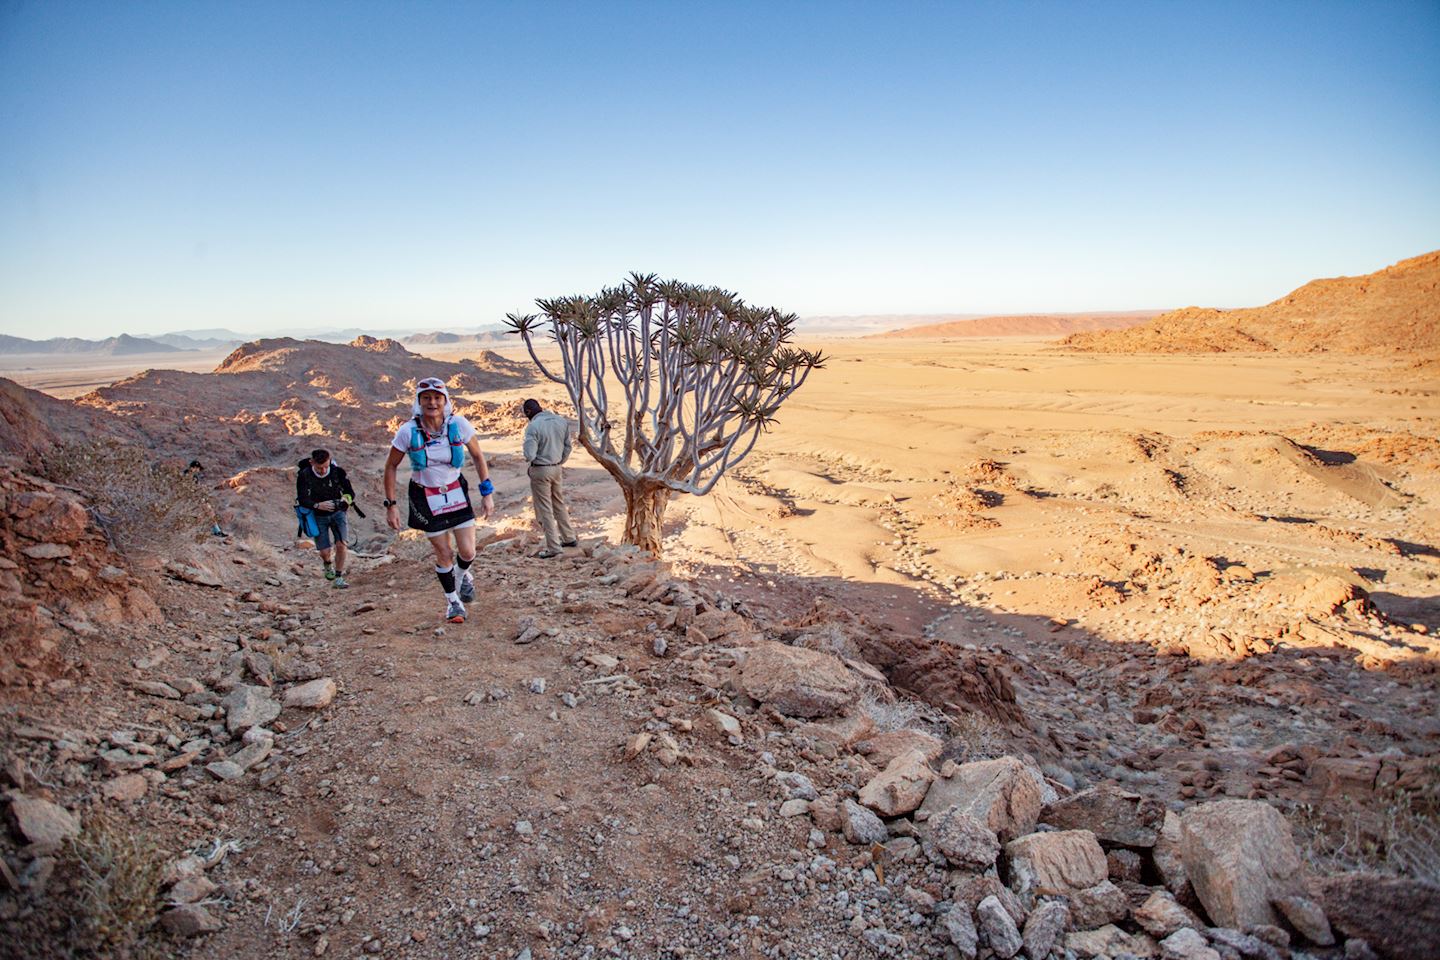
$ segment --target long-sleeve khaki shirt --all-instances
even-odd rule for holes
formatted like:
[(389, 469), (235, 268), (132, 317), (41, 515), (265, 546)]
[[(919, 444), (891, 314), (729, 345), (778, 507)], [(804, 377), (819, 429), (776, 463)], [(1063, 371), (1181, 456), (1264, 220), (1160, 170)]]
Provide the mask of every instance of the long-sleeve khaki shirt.
[(526, 461), (532, 465), (557, 465), (565, 462), (571, 454), (572, 446), (568, 420), (549, 410), (543, 410), (531, 419), (524, 432), (523, 455)]

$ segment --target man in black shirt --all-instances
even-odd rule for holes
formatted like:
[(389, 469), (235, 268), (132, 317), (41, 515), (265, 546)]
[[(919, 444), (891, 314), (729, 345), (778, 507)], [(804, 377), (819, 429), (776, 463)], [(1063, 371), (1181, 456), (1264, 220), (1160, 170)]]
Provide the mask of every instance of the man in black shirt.
[(313, 512), (318, 531), (314, 536), (315, 545), (324, 562), (326, 578), (339, 590), (348, 587), (344, 574), (347, 557), (347, 510), (355, 495), (344, 469), (333, 463), (329, 451), (316, 448), (309, 458), (303, 459), (298, 464), (296, 495), (298, 505)]

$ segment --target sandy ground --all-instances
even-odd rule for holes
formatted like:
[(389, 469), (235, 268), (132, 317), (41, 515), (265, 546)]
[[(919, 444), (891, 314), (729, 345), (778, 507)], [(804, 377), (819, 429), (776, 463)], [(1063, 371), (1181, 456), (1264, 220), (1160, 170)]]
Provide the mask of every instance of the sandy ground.
[[(1009, 610), (1049, 617), (1086, 618), (1088, 627), (1135, 640), (1133, 596), (1102, 608), (1076, 590), (1092, 576), (1121, 581), (1110, 553), (1158, 548), (1245, 565), (1261, 578), (1337, 575), (1373, 592), (1384, 610), (1440, 628), (1436, 605), (1440, 503), (1440, 381), (1412, 376), (1389, 361), (1319, 355), (1097, 356), (1061, 351), (1045, 340), (993, 339), (898, 343), (841, 339), (819, 344), (832, 359), (781, 411), (778, 425), (709, 499), (681, 497), (672, 504), (669, 558), (684, 565), (737, 566), (739, 575), (796, 574), (843, 583), (918, 585), (940, 602), (974, 601), (978, 590)], [(572, 472), (590, 509), (605, 514), (619, 505), (602, 471), (586, 464), (582, 453)], [(997, 593), (987, 581), (997, 576), (1017, 580)]]

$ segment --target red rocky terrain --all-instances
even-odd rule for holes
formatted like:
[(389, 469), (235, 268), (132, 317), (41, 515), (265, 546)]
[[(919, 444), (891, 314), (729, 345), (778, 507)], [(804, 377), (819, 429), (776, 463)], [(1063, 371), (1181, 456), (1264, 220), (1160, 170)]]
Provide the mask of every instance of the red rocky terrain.
[[(1434, 836), (1440, 704), (1427, 615), (1395, 620), (1348, 580), (1272, 578), (1142, 538), (1076, 542), (1073, 606), (1134, 618), (1135, 643), (1100, 641), (1078, 620), (1015, 613), (1031, 579), (998, 574), (912, 589), (922, 628), (885, 616), (860, 587), (777, 571), (768, 582), (679, 569), (592, 535), (557, 561), (537, 560), (514, 455), (495, 456), (502, 516), (483, 543), (469, 622), (441, 627), (426, 546), (368, 526), (345, 593), (327, 588), (306, 545), (274, 532), (293, 491), (292, 461), (314, 444), (330, 446), (377, 501), (375, 460), (419, 376), (445, 375), (493, 448), (511, 449), (521, 425), (512, 402), (529, 377), (498, 357), (443, 365), (364, 338), (347, 347), (272, 340), (240, 348), (212, 375), (149, 372), (66, 406), (8, 389), (0, 602), (30, 619), (6, 635), (0, 730), (9, 832), (0, 841), (0, 952), (7, 956), (139, 955), (456, 957), (886, 957), (1425, 958), (1440, 927)], [(228, 530), (158, 558), (113, 547), (86, 491), (47, 480), (37, 448), (68, 417), (140, 442), (161, 458), (202, 458)], [(1224, 608), (1206, 631), (1146, 632), (1138, 605), (1162, 604), (1187, 622)], [(977, 465), (999, 487), (1004, 469)]]

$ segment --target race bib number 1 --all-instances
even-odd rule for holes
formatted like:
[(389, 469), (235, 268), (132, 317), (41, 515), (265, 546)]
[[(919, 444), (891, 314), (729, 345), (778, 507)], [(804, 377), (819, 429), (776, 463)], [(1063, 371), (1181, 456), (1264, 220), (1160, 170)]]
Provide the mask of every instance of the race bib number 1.
[(458, 479), (443, 487), (425, 487), (424, 490), (428, 509), (432, 516), (438, 516), (464, 508), (467, 502)]

